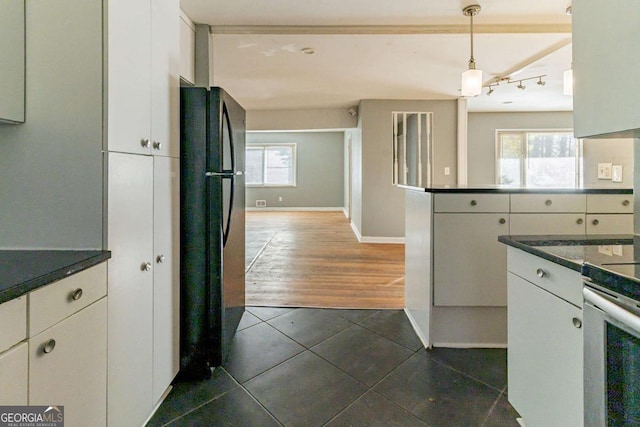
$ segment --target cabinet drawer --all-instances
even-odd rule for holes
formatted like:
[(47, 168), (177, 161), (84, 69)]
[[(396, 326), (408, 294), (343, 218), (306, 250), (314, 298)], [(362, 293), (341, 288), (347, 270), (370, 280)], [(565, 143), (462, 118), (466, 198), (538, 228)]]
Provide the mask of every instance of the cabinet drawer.
[(434, 201), (434, 212), (456, 212), (469, 213), (473, 212), (494, 213), (509, 212), (509, 194), (475, 194), (435, 194)]
[(0, 353), (26, 338), (27, 326), (27, 297), (24, 296), (8, 301), (0, 305), (0, 337)]
[(521, 214), (510, 214), (510, 235), (556, 235), (579, 234), (585, 234), (585, 223), (584, 214), (577, 213), (565, 214)]
[(587, 213), (624, 213), (633, 214), (633, 194), (625, 194), (621, 195), (617, 194), (615, 195), (587, 195)]
[(508, 254), (507, 265), (508, 271), (528, 281), (578, 307), (582, 307), (582, 280), (580, 272), (568, 268), (539, 257), (511, 247), (508, 247)]
[(0, 389), (0, 406), (13, 405), (27, 405), (28, 401), (28, 346), (26, 341), (3, 353), (0, 353), (0, 384), (4, 385)]
[(582, 194), (513, 194), (511, 197), (511, 212), (531, 212), (529, 213), (545, 212), (549, 213), (554, 212), (560, 213), (567, 212), (585, 212), (586, 206), (586, 197)]
[(586, 214), (586, 230), (587, 234), (633, 234), (633, 229), (634, 227), (632, 214)]
[(32, 337), (106, 295), (107, 284), (106, 263), (102, 263), (32, 292), (29, 295), (29, 337)]

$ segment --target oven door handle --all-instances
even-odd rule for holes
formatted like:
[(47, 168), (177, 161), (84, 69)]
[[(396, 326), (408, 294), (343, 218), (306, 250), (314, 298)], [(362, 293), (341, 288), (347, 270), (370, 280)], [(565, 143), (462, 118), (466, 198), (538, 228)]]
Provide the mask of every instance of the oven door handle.
[(583, 288), (583, 294), (585, 301), (594, 305), (608, 316), (624, 325), (625, 325), (638, 332), (640, 332), (640, 317), (637, 316), (614, 303), (602, 297), (596, 293), (586, 288)]

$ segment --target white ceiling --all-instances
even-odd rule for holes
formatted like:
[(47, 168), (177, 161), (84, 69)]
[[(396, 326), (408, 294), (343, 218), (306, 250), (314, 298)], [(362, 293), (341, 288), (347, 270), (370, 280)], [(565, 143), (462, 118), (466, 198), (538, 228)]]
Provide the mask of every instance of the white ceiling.
[[(358, 104), (360, 99), (453, 99), (459, 95), (460, 75), (467, 67), (470, 51), (468, 29), (470, 19), (462, 15), (462, 7), (472, 3), (446, 0), (326, 0), (313, 2), (296, 0), (181, 0), (181, 7), (194, 22), (212, 25), (214, 57), (214, 84), (226, 88), (247, 110), (292, 109), (350, 107)], [(562, 94), (562, 72), (571, 66), (571, 34), (567, 30), (571, 18), (564, 13), (568, 3), (564, 0), (484, 0), (480, 14), (474, 20), (474, 54), (478, 68), (484, 70), (484, 79), (487, 83), (498, 77), (526, 78), (546, 73), (544, 86), (537, 85), (535, 80), (524, 82), (525, 90), (517, 89), (515, 84), (501, 84), (490, 97), (483, 94), (469, 100), (470, 111), (559, 111), (572, 109), (572, 98)], [(299, 51), (312, 46), (316, 54), (306, 55)]]

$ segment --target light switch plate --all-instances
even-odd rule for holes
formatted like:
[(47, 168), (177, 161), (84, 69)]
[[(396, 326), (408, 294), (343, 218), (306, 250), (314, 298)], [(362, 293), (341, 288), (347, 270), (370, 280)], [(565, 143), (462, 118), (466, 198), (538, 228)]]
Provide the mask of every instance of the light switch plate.
[(622, 165), (613, 165), (612, 168), (612, 181), (615, 182), (622, 182), (623, 180), (622, 169)]
[(612, 172), (612, 164), (610, 163), (599, 163), (598, 166), (598, 179), (607, 180), (611, 180)]

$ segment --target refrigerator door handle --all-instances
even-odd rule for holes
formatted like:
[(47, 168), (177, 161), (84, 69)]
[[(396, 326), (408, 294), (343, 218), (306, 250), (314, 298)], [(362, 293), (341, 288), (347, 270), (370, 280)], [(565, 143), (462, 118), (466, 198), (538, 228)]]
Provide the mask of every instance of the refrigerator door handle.
[(205, 176), (210, 177), (214, 177), (231, 178), (235, 176), (236, 174), (237, 173), (229, 172), (207, 172), (206, 171)]
[(231, 184), (229, 200), (228, 214), (226, 226), (225, 230), (223, 232), (223, 247), (225, 247), (227, 242), (228, 237), (230, 232), (230, 227), (232, 219), (233, 208), (235, 188), (235, 179), (232, 175), (230, 178), (224, 177), (231, 180)]

